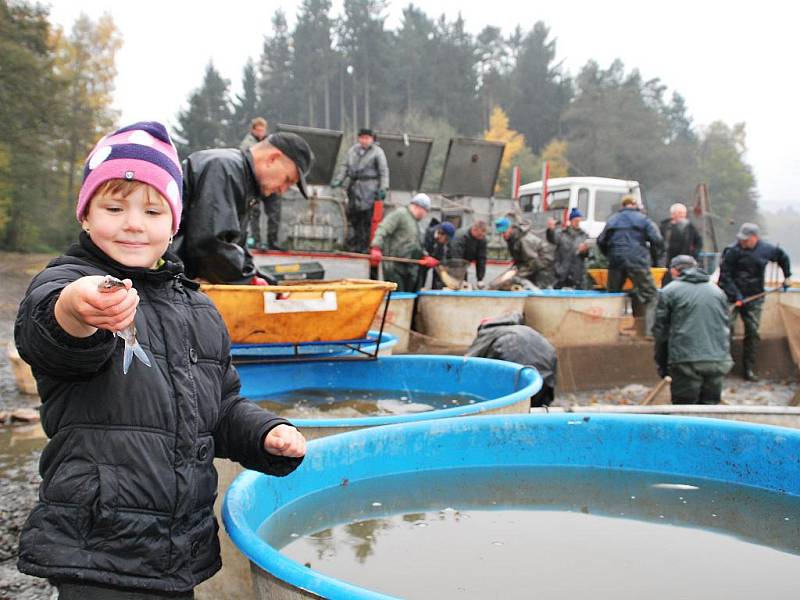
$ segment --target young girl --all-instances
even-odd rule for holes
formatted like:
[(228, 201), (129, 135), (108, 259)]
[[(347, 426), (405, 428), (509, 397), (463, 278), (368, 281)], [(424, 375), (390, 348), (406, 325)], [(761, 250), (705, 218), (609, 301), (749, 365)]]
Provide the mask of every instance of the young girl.
[[(14, 335), (21, 355), (33, 367), (42, 401), (42, 424), (50, 440), (41, 457), (40, 496), (20, 536), (19, 570), (52, 580), (63, 599), (191, 598), (195, 586), (215, 573), (221, 566), (213, 506), (218, 479), (212, 462), (215, 456), (233, 459), (248, 468), (282, 477), (297, 468), (305, 452), (305, 439), (292, 425), (239, 396), (240, 382), (230, 358), (230, 340), (219, 313), (194, 282), (184, 278), (180, 261), (166, 250), (180, 222), (182, 176), (177, 154), (162, 124), (141, 121), (102, 138), (87, 159), (76, 214), (84, 229), (77, 243), (34, 278), (19, 309)], [(123, 371), (125, 347), (134, 338), (144, 352)], [(108, 286), (107, 274), (125, 283)], [(126, 331), (125, 343), (114, 335)]]

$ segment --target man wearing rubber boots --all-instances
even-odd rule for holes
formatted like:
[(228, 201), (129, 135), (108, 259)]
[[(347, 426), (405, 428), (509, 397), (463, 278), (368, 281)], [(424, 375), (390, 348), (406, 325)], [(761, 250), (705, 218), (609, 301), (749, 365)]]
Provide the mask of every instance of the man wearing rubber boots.
[(769, 262), (775, 262), (781, 267), (784, 276), (783, 289), (789, 288), (791, 272), (789, 256), (780, 248), (760, 240), (758, 225), (751, 223), (743, 223), (737, 235), (737, 241), (723, 251), (720, 268), (719, 284), (732, 304), (730, 327), (732, 332), (737, 316), (741, 316), (744, 326), (743, 355), (743, 369), (744, 379), (757, 382), (758, 378), (754, 371), (759, 337), (759, 325), (764, 302), (764, 281), (766, 266)]
[(645, 335), (651, 335), (657, 299), (657, 289), (650, 269), (653, 255), (660, 256), (663, 250), (663, 240), (655, 224), (646, 216), (640, 212), (637, 201), (633, 196), (624, 196), (621, 202), (621, 210), (609, 218), (597, 241), (598, 247), (608, 260), (608, 270), (607, 291), (618, 292), (622, 290), (626, 278), (630, 278), (633, 284), (633, 298), (644, 308)]
[(720, 402), (723, 379), (733, 366), (730, 354), (727, 301), (724, 294), (697, 265), (695, 259), (688, 255), (679, 255), (672, 259), (669, 266), (672, 280), (661, 292), (658, 302), (653, 333), (655, 340), (655, 357), (660, 377), (672, 376), (671, 391), (673, 404), (716, 404)]
[(331, 184), (333, 188), (346, 186), (348, 201), (347, 210), (348, 230), (346, 243), (349, 250), (355, 252), (366, 253), (370, 245), (370, 230), (375, 200), (384, 200), (389, 184), (389, 173), (388, 164), (384, 151), (375, 141), (374, 132), (368, 128), (362, 128), (358, 134), (358, 141), (348, 151), (344, 160)]

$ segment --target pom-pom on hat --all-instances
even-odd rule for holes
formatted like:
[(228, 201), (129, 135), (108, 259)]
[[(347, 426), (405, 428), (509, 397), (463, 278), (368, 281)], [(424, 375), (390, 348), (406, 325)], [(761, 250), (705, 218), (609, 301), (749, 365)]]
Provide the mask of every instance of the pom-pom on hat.
[(106, 181), (117, 179), (142, 182), (150, 185), (162, 195), (170, 207), (173, 218), (173, 233), (177, 232), (180, 222), (182, 207), (182, 171), (177, 152), (164, 126), (159, 122), (140, 122), (118, 129), (100, 140), (87, 158), (84, 167), (83, 183), (80, 190), (76, 211), (76, 216), (79, 222), (83, 220), (88, 204), (98, 187)]

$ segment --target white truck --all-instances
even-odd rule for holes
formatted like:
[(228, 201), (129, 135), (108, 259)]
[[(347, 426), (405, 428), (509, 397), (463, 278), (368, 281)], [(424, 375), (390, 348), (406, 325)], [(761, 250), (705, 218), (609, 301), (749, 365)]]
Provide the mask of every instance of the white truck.
[(543, 182), (539, 181), (522, 185), (519, 190), (519, 199), (522, 216), (532, 224), (534, 230), (540, 230), (546, 227), (548, 218), (552, 217), (558, 221), (565, 219), (570, 210), (577, 207), (586, 216), (581, 226), (591, 238), (597, 238), (602, 231), (608, 218), (620, 208), (621, 200), (625, 195), (633, 195), (639, 205), (644, 206), (639, 183), (635, 181), (596, 177), (566, 177), (547, 179), (547, 210), (542, 198)]

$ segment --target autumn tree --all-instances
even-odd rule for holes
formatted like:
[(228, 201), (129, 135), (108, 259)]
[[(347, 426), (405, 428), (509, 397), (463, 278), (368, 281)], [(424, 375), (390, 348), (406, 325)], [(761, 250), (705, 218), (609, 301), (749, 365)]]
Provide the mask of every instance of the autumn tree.
[(531, 180), (539, 162), (527, 146), (523, 135), (509, 128), (509, 120), (505, 112), (499, 107), (494, 107), (490, 119), (490, 128), (484, 134), (484, 139), (504, 143), (505, 147), (498, 176), (496, 187), (496, 194), (506, 197), (511, 197), (511, 175), (512, 167), (519, 166), (524, 180)]
[(66, 176), (65, 195), (66, 206), (71, 207), (75, 200), (84, 160), (96, 141), (103, 135), (114, 128), (119, 114), (111, 108), (116, 74), (116, 53), (122, 45), (122, 39), (110, 15), (105, 14), (95, 22), (82, 13), (75, 22), (68, 36), (61, 28), (55, 29), (53, 39), (55, 54), (54, 71), (63, 91), (60, 96), (67, 118), (56, 133), (58, 152)]

